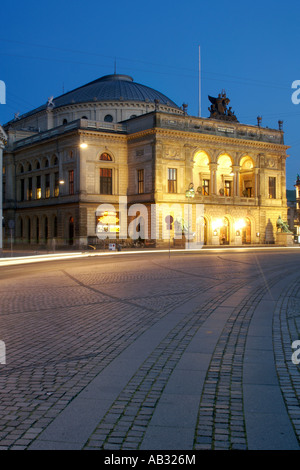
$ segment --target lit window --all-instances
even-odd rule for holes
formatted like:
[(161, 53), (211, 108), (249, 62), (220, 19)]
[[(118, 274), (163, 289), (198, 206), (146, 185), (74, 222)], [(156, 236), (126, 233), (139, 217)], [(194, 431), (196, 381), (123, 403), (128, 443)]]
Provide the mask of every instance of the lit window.
[(203, 195), (208, 196), (209, 194), (209, 181), (208, 179), (204, 179), (203, 182), (202, 191)]
[(74, 194), (74, 170), (70, 170), (69, 173), (69, 194), (72, 195)]
[(99, 160), (104, 161), (112, 161), (112, 157), (107, 153), (102, 153), (99, 159)]
[(138, 194), (140, 194), (144, 193), (144, 169), (140, 169), (139, 171), (138, 169)]
[(27, 196), (27, 200), (31, 200), (32, 198), (32, 178), (30, 178), (32, 177), (28, 178)]
[(50, 174), (46, 174), (45, 177), (45, 197), (48, 198), (50, 197)]
[(109, 195), (112, 194), (112, 169), (102, 168), (100, 170), (100, 194), (105, 194)]
[(269, 198), (271, 199), (275, 199), (276, 197), (276, 177), (269, 177)]
[(226, 182), (225, 180), (224, 189), (224, 195), (228, 197), (232, 196), (231, 195), (231, 190), (232, 182), (227, 180)]
[(171, 193), (176, 193), (177, 191), (177, 169), (171, 168), (169, 168), (168, 171), (168, 192)]
[(54, 192), (54, 196), (57, 197), (59, 196), (59, 174), (57, 171), (55, 174), (55, 181)]
[(36, 183), (36, 199), (41, 199), (41, 176), (37, 176)]

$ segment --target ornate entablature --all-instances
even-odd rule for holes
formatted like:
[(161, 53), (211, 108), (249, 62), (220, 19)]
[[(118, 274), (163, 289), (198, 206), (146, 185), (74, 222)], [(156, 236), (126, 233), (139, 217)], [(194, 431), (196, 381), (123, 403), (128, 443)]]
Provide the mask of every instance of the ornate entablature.
[(212, 104), (211, 105), (208, 109), (210, 112), (210, 118), (228, 121), (233, 121), (238, 122), (238, 121), (233, 111), (232, 112), (232, 107), (227, 107), (230, 102), (229, 98), (226, 95), (225, 91), (223, 89), (222, 93), (219, 94), (217, 98), (212, 97), (208, 96), (209, 100)]

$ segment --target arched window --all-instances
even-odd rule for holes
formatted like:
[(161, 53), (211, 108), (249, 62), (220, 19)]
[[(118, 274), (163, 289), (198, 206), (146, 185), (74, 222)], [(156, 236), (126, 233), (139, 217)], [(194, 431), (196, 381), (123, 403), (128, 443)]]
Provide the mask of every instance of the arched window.
[(240, 160), (239, 183), (240, 195), (244, 197), (255, 197), (255, 184), (254, 161), (250, 156), (246, 155)]
[(198, 194), (208, 196), (211, 190), (210, 171), (210, 165), (209, 167), (210, 160), (209, 156), (204, 150), (198, 150), (194, 156), (193, 175), (193, 182)]
[(113, 122), (113, 116), (109, 114), (105, 116), (104, 119), (105, 122)]
[(230, 156), (225, 153), (219, 155), (217, 162), (218, 163), (217, 178), (217, 184), (219, 195), (229, 197), (233, 197), (233, 172), (232, 168), (233, 162)]
[(17, 168), (17, 173), (20, 174), (24, 172), (24, 168), (22, 164), (19, 164)]
[(107, 153), (102, 153), (99, 159), (99, 160), (104, 161), (112, 161), (112, 157)]
[(53, 237), (56, 238), (57, 238), (58, 234), (58, 227), (57, 216), (54, 216), (53, 221)]

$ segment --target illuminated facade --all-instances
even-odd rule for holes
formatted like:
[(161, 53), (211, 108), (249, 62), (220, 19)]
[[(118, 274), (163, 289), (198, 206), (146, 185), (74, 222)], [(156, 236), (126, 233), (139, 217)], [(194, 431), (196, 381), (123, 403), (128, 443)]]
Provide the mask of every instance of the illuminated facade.
[[(156, 232), (153, 228), (153, 207), (170, 206), (170, 238), (174, 240), (180, 217), (173, 207), (182, 207), (181, 221), (193, 235), (193, 241), (210, 245), (232, 245), (276, 243), (276, 221), (279, 215), (286, 221), (287, 213), (285, 166), (287, 156), (281, 128), (277, 130), (242, 124), (236, 120), (192, 117), (187, 114), (185, 105), (179, 107), (164, 95), (150, 88), (137, 84), (129, 76), (115, 75), (102, 78), (54, 99), (49, 99), (47, 104), (4, 125), (9, 140), (4, 153), (4, 206), (5, 232), (7, 237), (9, 221), (14, 220), (14, 241), (21, 244), (66, 245), (84, 246), (97, 242), (99, 233), (112, 233), (119, 238), (121, 205), (127, 204), (126, 228), (139, 216), (138, 225), (142, 239), (156, 239), (157, 244), (166, 242), (164, 227), (166, 220), (162, 214), (156, 220)], [(194, 188), (194, 198), (187, 198), (187, 188)], [(188, 224), (184, 208), (187, 204), (190, 210)], [(106, 215), (103, 204), (109, 204)]]

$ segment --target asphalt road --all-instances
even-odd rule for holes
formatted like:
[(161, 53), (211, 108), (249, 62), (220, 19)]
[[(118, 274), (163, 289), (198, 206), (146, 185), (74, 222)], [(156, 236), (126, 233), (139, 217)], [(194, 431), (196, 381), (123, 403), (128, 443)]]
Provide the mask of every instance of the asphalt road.
[(300, 338), (300, 251), (283, 250), (261, 251), (256, 250), (192, 253), (118, 255), (20, 265), (0, 268), (0, 340), (5, 347), (5, 363), (0, 365), (0, 449), (47, 449), (152, 450), (167, 449), (194, 451), (203, 449), (278, 450), (299, 449), (300, 429), (300, 386), (299, 365), (292, 360), (292, 343)]

